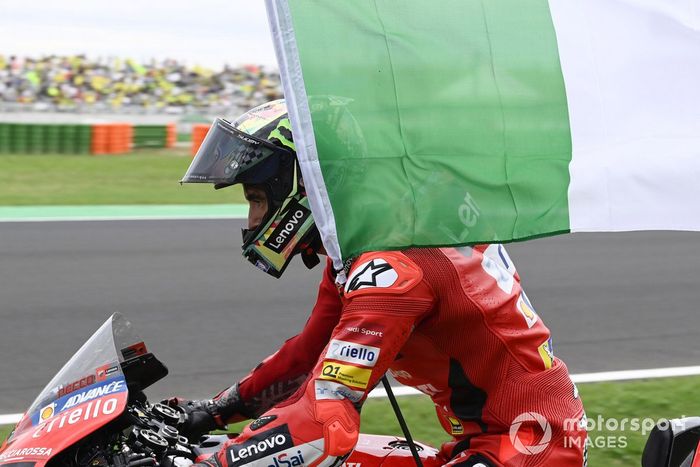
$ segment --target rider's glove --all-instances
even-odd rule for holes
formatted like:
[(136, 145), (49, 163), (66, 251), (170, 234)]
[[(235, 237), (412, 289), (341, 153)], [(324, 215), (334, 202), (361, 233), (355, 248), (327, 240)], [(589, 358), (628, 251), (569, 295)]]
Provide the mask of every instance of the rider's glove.
[(227, 421), (237, 415), (242, 415), (247, 412), (241, 399), (238, 392), (238, 385), (235, 385), (223, 391), (213, 399), (201, 400), (187, 400), (178, 398), (174, 398), (167, 400), (167, 405), (180, 407), (186, 414), (186, 419), (179, 431), (185, 436), (192, 441), (196, 441), (204, 434), (216, 429), (225, 429)]

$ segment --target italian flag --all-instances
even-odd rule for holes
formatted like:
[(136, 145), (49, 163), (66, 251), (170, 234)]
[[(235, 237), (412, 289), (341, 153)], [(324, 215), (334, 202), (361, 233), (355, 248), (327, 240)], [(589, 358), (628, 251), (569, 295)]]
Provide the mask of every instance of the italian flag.
[(700, 230), (700, 4), (696, 1), (634, 0), (267, 0), (268, 13), (301, 167), (315, 217), (325, 245), (336, 264), (361, 252), (419, 246), (440, 246), (513, 241), (573, 231)]

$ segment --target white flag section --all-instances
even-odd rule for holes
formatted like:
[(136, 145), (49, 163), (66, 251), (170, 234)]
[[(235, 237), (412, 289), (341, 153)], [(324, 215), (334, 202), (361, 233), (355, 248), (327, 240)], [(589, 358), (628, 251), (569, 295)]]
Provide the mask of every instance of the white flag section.
[(700, 230), (700, 0), (549, 0), (550, 8), (556, 33), (568, 104), (572, 144), (572, 159), (570, 165), (569, 210), (571, 231), (682, 230)]

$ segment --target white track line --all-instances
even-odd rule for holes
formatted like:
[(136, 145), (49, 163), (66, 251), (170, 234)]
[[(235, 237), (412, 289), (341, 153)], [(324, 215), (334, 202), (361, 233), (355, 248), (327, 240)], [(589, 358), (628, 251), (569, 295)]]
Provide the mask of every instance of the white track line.
[[(654, 369), (630, 370), (589, 373), (572, 375), (571, 378), (575, 383), (588, 383), (622, 381), (644, 379), (653, 379), (658, 378), (700, 375), (700, 366), (687, 366), (685, 367), (662, 368)], [(398, 386), (392, 388), (395, 395), (400, 396), (419, 395), (424, 394), (413, 388), (404, 386)], [(20, 419), (23, 414), (9, 414), (5, 415), (0, 415), (0, 425), (16, 424)], [(387, 397), (386, 390), (378, 388), (370, 392), (369, 398), (382, 398)]]
[[(572, 382), (578, 383), (589, 383), (619, 381), (642, 379), (648, 379), (683, 376), (691, 376), (700, 375), (700, 366), (689, 366), (685, 367), (662, 368), (654, 369), (630, 370), (589, 373), (571, 375)], [(418, 395), (424, 394), (411, 387), (399, 386), (391, 388), (396, 396)], [(368, 397), (373, 398), (378, 398), (387, 397), (386, 391), (382, 388), (377, 388), (371, 392)]]
[(684, 367), (678, 367), (651, 369), (633, 370), (613, 371), (572, 375), (572, 380), (576, 383), (588, 383), (612, 381), (620, 381), (640, 379), (649, 379), (670, 377), (683, 376), (693, 376), (700, 375), (700, 366), (688, 366)]
[(0, 415), (0, 425), (16, 424), (20, 419), (22, 415), (23, 414), (8, 414), (6, 415)]

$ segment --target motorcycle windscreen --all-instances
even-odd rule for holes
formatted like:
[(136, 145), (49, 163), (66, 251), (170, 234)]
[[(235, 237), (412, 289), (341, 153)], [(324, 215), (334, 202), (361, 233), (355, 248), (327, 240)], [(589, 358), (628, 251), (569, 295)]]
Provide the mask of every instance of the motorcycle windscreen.
[(212, 183), (217, 185), (226, 186), (238, 183), (247, 183), (254, 184), (263, 182), (276, 174), (279, 168), (279, 157), (292, 157), (290, 152), (267, 141), (247, 134), (236, 129), (226, 120), (217, 118), (212, 125), (180, 183)]
[(136, 355), (146, 354), (145, 344), (134, 332), (130, 323), (119, 314), (114, 314), (101, 326), (61, 369), (40, 393), (17, 425), (0, 452), (0, 465), (17, 462), (37, 462), (37, 467), (62, 450), (119, 416), (125, 409), (128, 397), (127, 386), (121, 363)]

